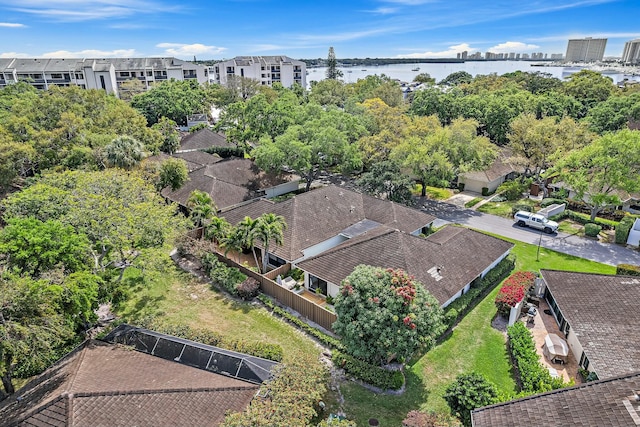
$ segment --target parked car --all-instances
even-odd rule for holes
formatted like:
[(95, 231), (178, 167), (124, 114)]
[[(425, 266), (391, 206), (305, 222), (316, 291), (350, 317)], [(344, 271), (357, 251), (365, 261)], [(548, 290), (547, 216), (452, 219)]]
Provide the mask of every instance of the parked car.
[(545, 217), (541, 215), (525, 211), (518, 211), (514, 216), (514, 220), (518, 226), (522, 227), (526, 226), (544, 231), (546, 233), (550, 234), (557, 231), (559, 226), (557, 222), (549, 220)]

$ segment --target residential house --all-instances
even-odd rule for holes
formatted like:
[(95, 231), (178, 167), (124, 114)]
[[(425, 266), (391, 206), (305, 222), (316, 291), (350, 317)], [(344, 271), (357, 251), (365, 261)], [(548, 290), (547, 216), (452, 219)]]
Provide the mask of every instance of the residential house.
[(640, 316), (638, 305), (640, 298), (640, 277), (568, 272), (549, 270), (540, 270), (545, 286), (545, 297), (556, 320), (581, 368), (595, 373), (602, 379), (640, 371), (640, 336), (637, 332)]
[(269, 263), (273, 268), (289, 262), (294, 264), (335, 247), (367, 230), (383, 225), (396, 229), (408, 234), (419, 234), (426, 231), (436, 218), (421, 211), (395, 203), (379, 199), (335, 186), (331, 185), (297, 195), (287, 200), (275, 203), (264, 199), (260, 199), (224, 212), (223, 216), (232, 224), (236, 224), (246, 216), (256, 218), (265, 213), (273, 213), (283, 216), (288, 227), (284, 230), (283, 245), (270, 247)]
[[(458, 178), (458, 185), (464, 184), (464, 190), (484, 194), (490, 194), (496, 191), (499, 186), (506, 181), (514, 178), (522, 170), (514, 165), (511, 159), (511, 151), (506, 149), (501, 149), (497, 157), (487, 170), (473, 171), (461, 173)], [(487, 189), (483, 193), (483, 188)]]
[(334, 296), (339, 292), (340, 284), (359, 264), (363, 264), (385, 268), (400, 268), (412, 275), (445, 307), (469, 290), (472, 284), (482, 277), (510, 253), (513, 244), (479, 232), (457, 226), (447, 226), (425, 238), (413, 235), (379, 224), (374, 228), (370, 229), (335, 247), (320, 254), (297, 263), (297, 267), (305, 271), (305, 285), (311, 289), (319, 288), (323, 294)]
[(203, 191), (210, 195), (219, 210), (224, 210), (259, 197), (270, 198), (298, 190), (300, 178), (296, 175), (285, 173), (281, 174), (267, 173), (258, 168), (252, 160), (241, 158), (220, 159), (199, 151), (176, 153), (176, 157), (195, 162), (190, 156), (201, 158), (205, 155), (214, 158), (215, 162), (203, 166), (189, 173), (189, 179), (179, 190), (163, 189), (161, 193), (164, 197), (182, 207), (186, 207), (190, 194), (195, 190)]
[(640, 371), (603, 380), (591, 382), (576, 386), (552, 391), (481, 408), (471, 411), (472, 427), (519, 427), (544, 426), (621, 427), (640, 426)]
[(222, 134), (211, 130), (207, 128), (203, 128), (187, 135), (181, 139), (180, 146), (176, 153), (181, 153), (193, 151), (202, 151), (214, 148), (214, 147), (227, 148), (235, 148), (236, 145), (227, 141), (226, 137)]
[(121, 426), (157, 427), (182, 425), (199, 426), (218, 426), (224, 419), (226, 412), (243, 411), (258, 392), (260, 383), (270, 377), (271, 370), (277, 363), (125, 325), (121, 325), (107, 337), (106, 341), (88, 340), (36, 377), (15, 393), (0, 403), (0, 424), (5, 427), (24, 426), (78, 427)]

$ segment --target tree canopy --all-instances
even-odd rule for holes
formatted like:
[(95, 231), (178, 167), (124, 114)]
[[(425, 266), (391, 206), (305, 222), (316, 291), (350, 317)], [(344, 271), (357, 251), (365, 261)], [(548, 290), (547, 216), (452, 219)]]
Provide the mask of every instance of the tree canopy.
[(419, 348), (429, 348), (433, 345), (442, 325), (442, 311), (437, 300), (418, 282), (402, 270), (385, 269), (360, 265), (343, 281), (340, 292), (335, 299), (337, 319), (333, 326), (335, 332), (342, 337), (342, 341), (348, 352), (354, 356), (376, 364), (384, 364), (394, 359), (407, 360)]
[(169, 119), (180, 125), (187, 125), (187, 116), (194, 114), (207, 112), (210, 106), (205, 89), (196, 80), (184, 80), (180, 81), (171, 79), (157, 84), (148, 91), (135, 95), (131, 101), (131, 105), (139, 111), (146, 119), (150, 126), (158, 122), (163, 117)]

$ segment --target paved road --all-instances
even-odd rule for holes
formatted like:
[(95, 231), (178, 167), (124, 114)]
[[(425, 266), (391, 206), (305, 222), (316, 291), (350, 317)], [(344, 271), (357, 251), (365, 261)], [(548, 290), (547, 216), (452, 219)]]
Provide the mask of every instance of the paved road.
[(560, 233), (548, 235), (534, 229), (517, 227), (512, 220), (463, 208), (452, 204), (430, 200), (420, 200), (422, 210), (438, 218), (440, 223), (448, 222), (461, 224), (476, 229), (491, 232), (512, 239), (536, 245), (540, 242), (542, 247), (602, 263), (613, 265), (624, 263), (640, 265), (640, 252), (619, 245), (602, 243), (598, 241), (564, 233)]

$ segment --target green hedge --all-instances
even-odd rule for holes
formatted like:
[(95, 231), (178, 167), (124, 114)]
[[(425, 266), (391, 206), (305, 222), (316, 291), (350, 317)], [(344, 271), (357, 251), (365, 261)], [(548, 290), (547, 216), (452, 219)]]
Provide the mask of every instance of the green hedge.
[(631, 216), (625, 216), (618, 225), (615, 230), (615, 243), (620, 244), (626, 244), (630, 231), (634, 223), (635, 218)]
[(552, 378), (547, 368), (542, 365), (539, 360), (539, 356), (536, 351), (535, 343), (531, 334), (523, 322), (517, 322), (512, 326), (508, 327), (507, 331), (509, 339), (509, 348), (514, 365), (520, 379), (520, 383), (523, 391), (527, 393), (539, 393), (561, 388), (568, 386), (559, 378)]
[(239, 296), (238, 286), (244, 282), (248, 277), (238, 269), (233, 267), (230, 267), (220, 261), (216, 255), (212, 253), (207, 253), (202, 258), (201, 262), (205, 271), (210, 278), (233, 296)]
[(621, 275), (640, 276), (640, 266), (628, 264), (620, 264), (616, 266), (616, 273), (617, 275)]
[(570, 219), (578, 223), (585, 225), (588, 223), (593, 223), (598, 225), (602, 227), (602, 229), (608, 230), (615, 229), (619, 223), (615, 221), (599, 218), (592, 221), (590, 215), (570, 210), (566, 210), (559, 214), (552, 216), (550, 219), (558, 222), (564, 219)]
[(531, 206), (524, 204), (517, 204), (512, 207), (512, 216), (519, 211), (522, 211), (533, 212), (533, 208)]
[(388, 370), (368, 363), (355, 358), (347, 354), (334, 350), (332, 359), (335, 366), (343, 369), (350, 374), (359, 379), (369, 384), (384, 390), (398, 390), (403, 386), (405, 378), (402, 371), (394, 370)]
[(504, 278), (508, 276), (515, 266), (515, 256), (509, 255), (499, 263), (482, 278), (477, 286), (472, 286), (470, 290), (459, 298), (455, 300), (444, 309), (444, 328), (443, 332), (454, 326), (458, 319), (465, 315), (475, 306), (474, 302), (476, 302), (479, 296), (489, 289), (492, 289), (500, 283)]
[(602, 228), (600, 225), (593, 223), (586, 223), (584, 226), (585, 235), (591, 237), (598, 237), (599, 233), (601, 232)]
[(280, 345), (255, 341), (247, 341), (240, 338), (232, 338), (210, 330), (192, 328), (186, 325), (168, 325), (159, 323), (153, 318), (145, 318), (137, 322), (138, 326), (158, 332), (183, 338), (209, 345), (215, 346), (278, 362), (282, 361), (284, 352)]
[(205, 150), (204, 151), (210, 154), (216, 154), (223, 158), (235, 157), (244, 158), (244, 149), (235, 147), (212, 147)]

